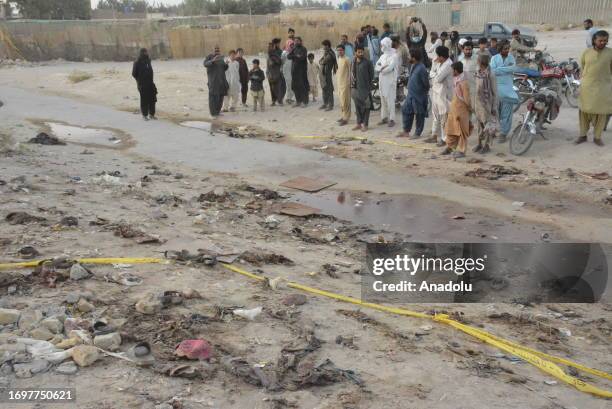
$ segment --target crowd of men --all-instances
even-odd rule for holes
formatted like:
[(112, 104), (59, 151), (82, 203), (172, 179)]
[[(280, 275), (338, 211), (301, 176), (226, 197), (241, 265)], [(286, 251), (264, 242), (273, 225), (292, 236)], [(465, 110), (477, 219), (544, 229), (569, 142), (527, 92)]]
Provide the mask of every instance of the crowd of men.
[[(519, 30), (513, 31), (511, 40), (461, 38), (458, 31), (429, 33), (431, 46), (426, 49), (427, 29), (420, 19), (412, 18), (405, 34), (406, 43), (385, 24), (381, 33), (375, 26), (363, 26), (352, 43), (347, 35), (342, 35), (336, 47), (328, 39), (322, 42), (322, 57), (316, 61), (314, 53), (309, 53), (293, 29), (289, 28), (286, 41), (276, 38), (268, 44), (266, 71), (261, 70), (259, 59), (253, 60), (249, 71), (242, 49), (231, 50), (226, 58), (217, 46), (204, 62), (208, 76), (210, 114), (214, 119), (223, 112), (234, 111), (239, 101), (246, 107), (250, 83), (254, 111), (265, 108), (263, 82), (268, 78), (271, 106), (289, 104), (296, 108), (302, 108), (317, 100), (321, 88), (321, 110), (330, 111), (334, 109), (334, 90), (337, 94), (340, 109), (339, 126), (349, 124), (353, 104), (356, 121), (353, 130), (368, 131), (374, 91), (380, 99), (381, 118), (377, 126), (395, 127), (396, 102), (401, 101), (402, 131), (397, 137), (416, 139), (421, 138), (427, 116), (432, 115), (431, 136), (424, 141), (444, 147), (442, 154), (460, 158), (466, 155), (468, 138), (475, 127), (478, 141), (473, 151), (484, 154), (490, 151), (493, 140), (503, 144), (512, 130), (513, 110), (519, 99), (513, 85), (514, 74), (527, 53), (538, 50), (524, 45)], [(607, 47), (608, 33), (594, 28), (591, 19), (584, 22), (588, 34), (587, 47), (581, 58), (582, 76), (582, 91), (580, 97), (580, 136), (575, 143), (585, 142), (590, 125), (594, 127), (594, 143), (603, 147), (602, 133), (612, 109), (612, 50)], [(153, 75), (148, 56), (141, 57), (136, 64), (152, 85)], [(139, 89), (144, 88), (144, 99), (154, 97), (158, 90), (143, 85), (138, 78)], [(143, 116), (150, 112), (154, 119), (155, 106), (141, 102)], [(401, 76), (407, 77), (406, 90), (397, 83)]]

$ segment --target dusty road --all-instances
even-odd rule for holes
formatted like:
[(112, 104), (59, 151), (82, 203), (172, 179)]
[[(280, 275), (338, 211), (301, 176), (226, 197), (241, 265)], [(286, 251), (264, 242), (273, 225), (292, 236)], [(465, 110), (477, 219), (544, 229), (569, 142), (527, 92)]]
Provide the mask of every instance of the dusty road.
[[(608, 145), (602, 150), (588, 143), (577, 148), (567, 142), (575, 126), (575, 111), (551, 125), (551, 140), (537, 142), (529, 157), (489, 156), (484, 163), (438, 160), (417, 141), (411, 147), (332, 140), (351, 133), (331, 126), (337, 113), (323, 115), (317, 110), (270, 109), (264, 115), (241, 112), (225, 116), (224, 123), (253, 125), (252, 138), (230, 138), (224, 130), (194, 130), (177, 124), (185, 120), (206, 120), (206, 102), (200, 61), (155, 62), (160, 97), (161, 121), (143, 122), (134, 110), (137, 103), (127, 64), (103, 63), (4, 67), (0, 79), (0, 181), (0, 260), (20, 260), (23, 246), (33, 246), (42, 257), (161, 256), (166, 249), (240, 255), (236, 262), (247, 270), (359, 297), (363, 242), (383, 240), (538, 242), (546, 235), (552, 241), (577, 240), (611, 242), (611, 207), (602, 201), (610, 194), (610, 180), (593, 179), (587, 175), (609, 170), (612, 156)], [(414, 319), (392, 316), (312, 296), (295, 303), (293, 290), (267, 288), (218, 266), (195, 264), (97, 266), (86, 280), (72, 280), (65, 268), (39, 274), (28, 269), (2, 272), (0, 308), (16, 309), (27, 318), (1, 328), (0, 349), (10, 357), (0, 370), (0, 387), (69, 386), (77, 388), (79, 408), (393, 408), (561, 408), (601, 409), (608, 403), (556, 382), (536, 369), (449, 328)], [(473, 304), (469, 305), (406, 305), (419, 312), (445, 311), (471, 324), (526, 345), (610, 372), (610, 305)], [(91, 332), (94, 321), (104, 319), (122, 335), (121, 351), (144, 339), (151, 344), (157, 365), (143, 369), (108, 356), (70, 376), (49, 368), (33, 376), (31, 363), (20, 351), (15, 335), (30, 337), (42, 318), (56, 317), (65, 323), (61, 338), (70, 338), (65, 317), (78, 318), (80, 327)], [(202, 298), (183, 298), (182, 303), (150, 315), (137, 312), (133, 306), (149, 292), (196, 290)], [(120, 143), (80, 130), (58, 134), (68, 145), (43, 146), (24, 143), (40, 131), (50, 131), (48, 122), (108, 130)], [(173, 356), (175, 344), (187, 338), (205, 338), (213, 347), (213, 359), (196, 364)], [(338, 183), (318, 194), (299, 193), (278, 187), (282, 181), (301, 174)], [(291, 199), (321, 208), (326, 215), (304, 219), (278, 215), (277, 205)], [(495, 164), (517, 167), (524, 172), (491, 181), (463, 175), (466, 171)], [(45, 219), (24, 224), (9, 224), (4, 217), (18, 210)], [(252, 322), (232, 314), (233, 308), (262, 307), (264, 312)], [(279, 373), (279, 387), (262, 387), (262, 379), (252, 368)], [(159, 241), (138, 245), (139, 237), (124, 238), (127, 224)], [(75, 68), (93, 73), (93, 78), (74, 85), (66, 79)], [(323, 381), (314, 369), (328, 358), (336, 366)], [(371, 140), (392, 140), (392, 131), (373, 128)], [(143, 280), (133, 287), (119, 283), (125, 273)], [(578, 378), (606, 389), (607, 384), (581, 372)], [(362, 383), (341, 374), (337, 368), (353, 370)], [(59, 221), (68, 215), (76, 218), (79, 225), (65, 226)], [(572, 42), (582, 38), (582, 32), (564, 32)], [(311, 142), (294, 136), (315, 135), (325, 138)], [(557, 34), (546, 33), (542, 42), (555, 42)], [(282, 363), (294, 359), (295, 368)]]

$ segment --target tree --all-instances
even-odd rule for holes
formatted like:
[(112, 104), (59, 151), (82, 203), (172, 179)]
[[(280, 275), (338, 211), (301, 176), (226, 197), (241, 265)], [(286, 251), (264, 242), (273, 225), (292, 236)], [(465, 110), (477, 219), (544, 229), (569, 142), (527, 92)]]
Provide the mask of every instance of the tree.
[(137, 13), (142, 13), (146, 12), (147, 8), (147, 2), (144, 0), (100, 0), (97, 5), (97, 9), (113, 10), (121, 12), (126, 11)]
[(14, 2), (24, 17), (32, 19), (54, 19), (58, 20), (67, 19), (90, 19), (91, 15), (90, 0), (15, 0)]
[(218, 14), (271, 14), (280, 12), (282, 5), (282, 0), (184, 0), (179, 7), (181, 15), (195, 15)]

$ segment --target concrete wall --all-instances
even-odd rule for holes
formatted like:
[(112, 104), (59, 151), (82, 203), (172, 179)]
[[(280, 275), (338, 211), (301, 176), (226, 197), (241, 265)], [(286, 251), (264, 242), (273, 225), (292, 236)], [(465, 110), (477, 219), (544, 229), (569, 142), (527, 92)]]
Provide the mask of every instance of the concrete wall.
[[(469, 27), (480, 26), (486, 21), (501, 21), (514, 24), (539, 24), (543, 23), (557, 25), (570, 23), (579, 24), (586, 18), (590, 18), (608, 23), (612, 20), (612, 0), (491, 0), (467, 1), (454, 5), (459, 10), (462, 27)], [(425, 4), (427, 8), (435, 4)]]
[(274, 37), (284, 38), (288, 27), (293, 27), (304, 40), (307, 48), (318, 48), (323, 39), (337, 41), (341, 34), (347, 34), (352, 38), (360, 26), (371, 23), (382, 29), (383, 22), (390, 22), (395, 32), (403, 32), (410, 16), (421, 16), (429, 29), (450, 29), (453, 10), (460, 15), (459, 28), (482, 27), (486, 21), (501, 21), (511, 23), (579, 24), (587, 17), (608, 23), (612, 20), (612, 0), (474, 0), (457, 3), (427, 3), (395, 10), (358, 9), (347, 12), (336, 10), (290, 10), (277, 15), (250, 16), (246, 15), (223, 15), (155, 20), (40, 21), (0, 21), (0, 58), (25, 58), (29, 60), (45, 60), (59, 58), (80, 61), (86, 58), (97, 60), (132, 60), (137, 54), (139, 48), (147, 47), (155, 58), (200, 58), (210, 52), (215, 45), (219, 45), (224, 51), (241, 46), (250, 54), (256, 54), (266, 50), (268, 41)]

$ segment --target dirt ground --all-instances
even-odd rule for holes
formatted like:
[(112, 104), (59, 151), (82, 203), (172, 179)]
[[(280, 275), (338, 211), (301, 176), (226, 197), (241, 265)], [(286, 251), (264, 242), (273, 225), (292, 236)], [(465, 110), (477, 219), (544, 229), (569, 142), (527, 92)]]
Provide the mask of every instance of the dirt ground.
[[(224, 268), (221, 264), (194, 263), (89, 265), (92, 275), (80, 281), (69, 278), (69, 269), (58, 267), (49, 271), (26, 269), (0, 271), (0, 308), (20, 310), (22, 321), (0, 327), (0, 388), (76, 387), (77, 404), (23, 405), (19, 407), (138, 408), (434, 408), (445, 409), (474, 408), (601, 409), (610, 402), (576, 391), (533, 367), (446, 326), (414, 318), (394, 316), (311, 295), (300, 299), (296, 290), (262, 284)], [(7, 116), (0, 125), (0, 261), (23, 261), (22, 248), (32, 246), (40, 253), (35, 259), (59, 257), (163, 257), (167, 250), (235, 255), (235, 264), (253, 273), (289, 280), (359, 298), (364, 242), (439, 239), (457, 241), (474, 240), (541, 241), (545, 233), (561, 241), (576, 239), (571, 230), (588, 229), (588, 223), (610, 223), (610, 179), (598, 180), (588, 175), (611, 170), (611, 149), (586, 144), (576, 147), (568, 143), (577, 128), (577, 111), (566, 107), (548, 132), (550, 140), (538, 140), (527, 156), (516, 159), (501, 145), (481, 163), (446, 160), (418, 140), (405, 147), (375, 142), (391, 139), (399, 130), (373, 128), (366, 136), (375, 144), (338, 140), (355, 134), (333, 124), (338, 112), (322, 113), (315, 106), (304, 109), (274, 108), (255, 114), (245, 109), (225, 115), (216, 128), (248, 126), (254, 137), (308, 149), (319, 148), (333, 160), (342, 157), (370, 163), (387, 172), (405, 172), (406, 178), (433, 177), (496, 192), (542, 215), (541, 224), (479, 208), (476, 194), (473, 206), (459, 206), (443, 192), (431, 192), (435, 199), (385, 195), (376, 192), (328, 190), (313, 196), (272, 185), (252, 184), (248, 174), (206, 171), (206, 164), (197, 167), (171, 160), (163, 161), (135, 153), (130, 144), (99, 146), (79, 143), (51, 146), (24, 143), (42, 130), (50, 131), (34, 118), (49, 118), (46, 112), (23, 113), (29, 120)], [(610, 372), (611, 305), (607, 304), (515, 304), (418, 304), (405, 307), (420, 312), (446, 312), (463, 321), (521, 344)], [(50, 367), (35, 375), (14, 366), (31, 364), (15, 336), (30, 337), (46, 317), (79, 318), (79, 326), (90, 332), (95, 321), (102, 320), (115, 327), (122, 337), (121, 351), (126, 351), (138, 341), (149, 341), (157, 363), (147, 369), (108, 355), (68, 376)], [(49, 63), (0, 67), (0, 84), (134, 112), (138, 102), (128, 63)], [(159, 97), (160, 121), (208, 120), (204, 72), (201, 61), (154, 61)], [(135, 304), (148, 294), (175, 290), (183, 293), (182, 302), (147, 315), (136, 311)], [(174, 347), (184, 339), (207, 339), (213, 351), (209, 361), (190, 361), (174, 356)], [(540, 44), (567, 54), (566, 46), (580, 48), (584, 32), (541, 33)], [(329, 214), (300, 218), (278, 214), (278, 206), (290, 199), (330, 210)], [(494, 164), (518, 167), (523, 173), (494, 180), (464, 176), (467, 171)], [(567, 230), (546, 222), (550, 213), (574, 218), (577, 226)], [(11, 213), (21, 211), (44, 219), (15, 225), (4, 219)], [(67, 78), (73, 70), (90, 72), (94, 77), (73, 85)], [(264, 308), (253, 321), (238, 316), (233, 309)], [(581, 372), (572, 375), (606, 390), (611, 388), (600, 379)], [(406, 225), (390, 223), (387, 213), (407, 218)], [(120, 283), (126, 274), (139, 278), (137, 286)], [(66, 320), (60, 338), (69, 338)], [(456, 214), (473, 215), (463, 220), (452, 220)], [(65, 222), (70, 215), (77, 219), (78, 225)], [(108, 123), (109, 128), (123, 130), (119, 124)], [(385, 205), (385, 196), (398, 205)], [(299, 136), (322, 136), (311, 140)]]

